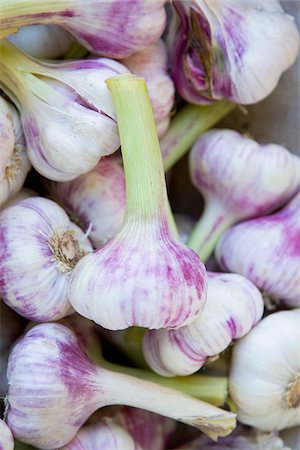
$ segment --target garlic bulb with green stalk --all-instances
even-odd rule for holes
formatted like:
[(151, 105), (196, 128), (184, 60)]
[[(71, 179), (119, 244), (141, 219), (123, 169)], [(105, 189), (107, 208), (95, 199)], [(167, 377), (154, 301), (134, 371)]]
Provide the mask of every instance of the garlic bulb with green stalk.
[(24, 136), (19, 115), (14, 106), (2, 97), (0, 95), (0, 141), (1, 145), (0, 168), (0, 207), (11, 197), (13, 197), (21, 188), (30, 169), (31, 165), (29, 161), (26, 149)]
[(83, 231), (76, 225), (71, 222), (63, 209), (52, 201), (41, 197), (33, 197), (22, 201), (0, 212), (0, 231), (1, 235), (0, 250), (0, 295), (7, 305), (26, 318), (37, 321), (48, 321), (58, 319), (74, 312), (69, 302), (67, 290), (70, 279), (70, 274), (81, 257), (92, 250), (92, 246)]
[(146, 81), (150, 99), (152, 105), (157, 132), (159, 139), (166, 131), (170, 122), (170, 114), (174, 103), (175, 91), (173, 82), (167, 71), (167, 52), (166, 47), (163, 41), (160, 40), (154, 44), (136, 52), (127, 58), (121, 61), (130, 71), (136, 75), (143, 77)]
[(75, 310), (83, 316), (108, 329), (115, 330), (124, 329), (134, 325), (149, 328), (176, 328), (193, 321), (203, 308), (206, 297), (206, 273), (204, 265), (194, 251), (190, 250), (173, 237), (168, 220), (168, 207), (167, 194), (160, 149), (149, 97), (147, 91), (145, 80), (130, 74), (124, 74), (107, 80), (108, 85), (115, 105), (121, 142), (126, 184), (126, 203), (125, 218), (121, 228), (109, 242), (80, 261), (72, 274), (69, 292), (70, 301)]
[(7, 398), (7, 423), (17, 439), (36, 446), (41, 449), (59, 448), (73, 439), (80, 428), (94, 411), (104, 406), (119, 404), (142, 408), (183, 422), (201, 429), (213, 438), (229, 434), (236, 425), (234, 414), (180, 393), (173, 389), (164, 388), (152, 383), (126, 375), (109, 371), (94, 364), (83, 350), (74, 333), (66, 327), (59, 324), (49, 323), (35, 326), (14, 346), (9, 358), (8, 370), (9, 390)]
[(1, 57), (0, 74), (0, 85), (3, 89), (14, 101), (19, 108), (30, 160), (37, 171), (47, 178), (59, 181), (69, 181), (88, 171), (95, 166), (101, 157), (113, 153), (119, 146), (119, 139), (113, 104), (104, 80), (108, 77), (128, 71), (121, 63), (104, 58), (87, 60), (78, 60), (63, 62), (43, 62), (28, 56), (12, 44), (6, 39), (1, 39), (0, 44)]
[(8, 38), (12, 43), (33, 57), (44, 58), (56, 58), (63, 57), (67, 52), (71, 46), (73, 39), (71, 35), (62, 27), (55, 25), (33, 25), (23, 27), (16, 33), (10, 35)]
[(1, 419), (0, 420), (0, 449), (3, 450), (14, 450), (14, 441), (12, 433), (7, 424)]
[(140, 49), (158, 40), (164, 31), (166, 20), (166, 13), (164, 7), (165, 0), (126, 0), (125, 2), (118, 0), (51, 0), (51, 2), (38, 2), (30, 0), (15, 0), (12, 4), (11, 0), (1, 0), (0, 21), (1, 37), (21, 26), (37, 24), (58, 24), (67, 30), (85, 47), (92, 53), (113, 58), (123, 58)]
[(266, 301), (276, 304), (280, 303), (292, 307), (300, 308), (300, 250), (299, 246), (300, 224), (300, 192), (288, 204), (274, 214), (245, 221), (227, 230), (221, 237), (216, 249), (216, 257), (222, 269), (242, 274), (254, 283), (264, 294)]
[(97, 165), (90, 171), (71, 181), (65, 182), (46, 182), (46, 188), (51, 197), (60, 204), (68, 213), (74, 222), (78, 224), (85, 231), (89, 230), (89, 238), (95, 247), (101, 246), (114, 236), (122, 224), (124, 217), (126, 201), (125, 184), (124, 172), (118, 159), (113, 157), (101, 159)]
[(143, 350), (146, 361), (153, 370), (163, 376), (186, 375), (194, 373), (200, 369), (204, 364), (214, 360), (230, 345), (232, 341), (243, 337), (262, 318), (264, 306), (263, 299), (258, 289), (244, 277), (236, 274), (208, 273), (208, 282), (207, 301), (201, 314), (191, 323), (176, 330), (157, 330), (147, 331), (143, 340)]
[(276, 431), (295, 426), (300, 426), (300, 309), (276, 312), (266, 317), (243, 338), (238, 341), (233, 348), (230, 373), (230, 394), (237, 407), (238, 419), (241, 423), (253, 426), (263, 431)]
[(255, 141), (232, 130), (222, 129), (210, 131), (201, 136), (192, 148), (189, 161), (191, 178), (194, 185), (203, 195), (205, 199), (205, 206), (204, 211), (189, 239), (187, 245), (194, 249), (205, 262), (213, 251), (221, 235), (227, 228), (240, 221), (268, 213), (281, 206), (292, 198), (300, 190), (300, 158), (292, 154), (283, 147), (275, 144), (260, 145)]
[(283, 72), (287, 70), (295, 61), (299, 47), (299, 33), (293, 17), (285, 13), (278, 0), (271, 0), (259, 2), (255, 0), (178, 0), (173, 3), (173, 12), (168, 39), (171, 57), (171, 69), (176, 89), (187, 102), (199, 104), (211, 102), (215, 100), (225, 98), (240, 104), (253, 104), (265, 98), (274, 90)]

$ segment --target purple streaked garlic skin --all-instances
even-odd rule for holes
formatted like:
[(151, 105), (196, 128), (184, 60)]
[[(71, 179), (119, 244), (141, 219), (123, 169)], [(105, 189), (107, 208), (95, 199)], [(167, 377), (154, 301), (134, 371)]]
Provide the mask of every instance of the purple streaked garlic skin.
[(263, 299), (258, 289), (244, 277), (236, 274), (208, 273), (208, 284), (207, 301), (201, 313), (192, 323), (177, 330), (162, 330), (148, 331), (145, 335), (143, 341), (143, 350), (146, 361), (153, 370), (163, 376), (174, 376), (179, 375), (183, 376), (194, 373), (210, 360), (215, 359), (229, 346), (231, 342), (244, 336), (262, 317), (264, 306)]
[(171, 55), (171, 69), (176, 88), (182, 97), (188, 102), (197, 104), (208, 103), (223, 98), (242, 104), (252, 104), (262, 100), (272, 92), (278, 83), (280, 77), (295, 61), (299, 46), (299, 33), (293, 18), (286, 14), (277, 0), (259, 3), (255, 0), (248, 0), (246, 6), (244, 0), (186, 0), (174, 2), (173, 16), (169, 34), (169, 44)]
[(79, 227), (71, 222), (65, 212), (56, 204), (50, 200), (40, 197), (34, 197), (22, 201), (2, 211), (0, 215), (0, 232), (1, 236), (0, 251), (0, 294), (7, 305), (23, 316), (31, 320), (40, 321), (56, 320), (72, 313), (73, 309), (69, 303), (67, 291), (70, 278), (70, 273), (79, 259), (88, 252), (92, 251), (92, 247), (88, 240)]
[(147, 409), (197, 427), (214, 438), (229, 434), (235, 426), (235, 415), (193, 398), (182, 394), (175, 390), (160, 387), (155, 384), (119, 373), (112, 372), (95, 365), (84, 352), (74, 333), (63, 325), (52, 323), (36, 325), (14, 346), (9, 358), (8, 369), (9, 390), (7, 398), (7, 422), (15, 437), (22, 441), (46, 450), (62, 447), (72, 440), (80, 428), (94, 411), (104, 406), (122, 404)]
[(295, 198), (279, 211), (271, 215), (254, 219), (238, 224), (226, 231), (219, 241), (216, 250), (216, 257), (222, 269), (242, 274), (254, 283), (260, 290), (274, 301), (293, 307), (300, 307), (300, 249), (299, 245), (300, 227), (300, 193)]
[(156, 127), (159, 138), (163, 136), (169, 126), (170, 120), (170, 114), (174, 103), (175, 91), (173, 82), (167, 72), (167, 66), (168, 62), (166, 46), (162, 40), (159, 40), (158, 42), (136, 52), (121, 62), (133, 73), (142, 77), (146, 80), (148, 90), (153, 110)]
[(5, 422), (1, 419), (0, 420), (0, 449), (3, 450), (14, 450), (14, 441), (13, 436), (11, 431)]
[(18, 113), (14, 106), (3, 98), (0, 96), (0, 139), (1, 145), (0, 168), (0, 207), (10, 198), (14, 196), (21, 188), (29, 171), (31, 166), (26, 150), (24, 135), (22, 129), (20, 118)]
[(92, 170), (69, 182), (51, 182), (47, 183), (46, 187), (51, 196), (68, 212), (72, 220), (76, 223), (85, 231), (90, 230), (88, 235), (95, 248), (102, 246), (105, 243), (117, 232), (123, 222), (126, 203), (126, 196), (124, 172), (119, 162), (116, 158), (102, 158)]
[[(129, 0), (125, 2), (118, 0), (111, 0), (104, 2), (100, 0), (53, 0), (49, 3), (34, 4), (29, 0), (16, 0), (13, 5), (9, 1), (2, 5), (2, 12), (0, 16), (0, 22), (1, 30), (36, 24), (54, 24), (59, 25), (66, 29), (85, 47), (92, 53), (116, 59), (124, 58), (158, 40), (164, 31), (166, 20), (166, 14), (164, 8), (165, 0)], [(123, 37), (120, 39), (120, 32)]]
[(293, 197), (300, 189), (300, 158), (292, 154), (283, 147), (275, 144), (260, 145), (255, 141), (235, 131), (227, 129), (211, 130), (201, 136), (192, 148), (189, 161), (191, 178), (194, 185), (203, 194), (205, 201), (204, 212), (188, 241), (188, 245), (199, 253), (204, 260), (210, 255), (222, 233), (236, 222), (266, 214), (283, 205)]

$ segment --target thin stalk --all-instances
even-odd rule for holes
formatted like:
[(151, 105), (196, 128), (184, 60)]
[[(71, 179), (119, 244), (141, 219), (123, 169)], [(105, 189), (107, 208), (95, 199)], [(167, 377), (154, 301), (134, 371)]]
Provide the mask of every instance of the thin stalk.
[(125, 222), (134, 219), (143, 220), (156, 219), (158, 223), (167, 222), (168, 212), (168, 203), (165, 179), (159, 142), (148, 92), (145, 79), (129, 74), (123, 74), (106, 80), (106, 82), (114, 101), (119, 130), (126, 183), (126, 203)]
[(225, 100), (221, 100), (210, 105), (188, 105), (182, 108), (176, 116), (172, 120), (169, 128), (160, 141), (164, 167), (165, 171), (169, 170), (189, 149), (200, 135), (213, 126), (230, 112), (235, 109), (236, 105)]
[(233, 224), (234, 220), (232, 216), (229, 212), (225, 212), (221, 205), (214, 201), (207, 202), (202, 215), (195, 227), (186, 244), (189, 247), (197, 252), (203, 262), (206, 262), (214, 250), (221, 235)]

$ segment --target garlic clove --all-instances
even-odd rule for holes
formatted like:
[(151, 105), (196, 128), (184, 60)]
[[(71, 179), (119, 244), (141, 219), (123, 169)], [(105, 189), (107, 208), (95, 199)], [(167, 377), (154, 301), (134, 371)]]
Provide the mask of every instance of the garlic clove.
[(285, 13), (278, 0), (273, 0), (258, 4), (256, 0), (249, 0), (246, 6), (243, 0), (232, 1), (228, 0), (197, 0), (193, 1), (178, 1), (174, 3), (173, 16), (168, 39), (171, 56), (171, 66), (176, 88), (182, 97), (190, 103), (207, 103), (217, 99), (226, 98), (241, 104), (253, 104), (265, 98), (274, 90), (282, 73), (292, 65), (296, 58), (299, 46), (299, 33), (292, 17)]
[(236, 222), (265, 214), (281, 206), (293, 197), (300, 188), (300, 158), (292, 154), (283, 147), (275, 144), (260, 145), (255, 141), (235, 131), (226, 129), (210, 131), (201, 136), (194, 145), (190, 154), (190, 171), (192, 182), (205, 198), (205, 209), (199, 221), (189, 239), (187, 245), (194, 249), (205, 261), (212, 252), (222, 233)]
[(113, 153), (119, 146), (119, 139), (114, 110), (109, 92), (104, 82), (107, 77), (129, 71), (121, 64), (110, 59), (78, 60), (65, 62), (47, 63), (36, 60), (27, 56), (3, 38), (0, 44), (4, 70), (0, 74), (0, 83), (3, 89), (17, 102), (20, 113), (30, 159), (36, 170), (47, 178), (59, 181), (67, 181), (75, 178), (93, 168), (101, 157)]
[(146, 361), (153, 370), (161, 375), (171, 377), (177, 375), (183, 376), (194, 373), (210, 360), (215, 359), (230, 345), (232, 341), (243, 337), (262, 318), (264, 305), (262, 296), (256, 287), (244, 277), (234, 274), (208, 273), (208, 284), (207, 301), (200, 315), (191, 323), (176, 330), (162, 330), (148, 331), (145, 335), (143, 341), (143, 350)]
[(81, 426), (94, 411), (104, 406), (118, 404), (142, 408), (183, 422), (199, 428), (213, 438), (229, 434), (236, 425), (234, 414), (180, 393), (175, 390), (160, 387), (155, 384), (119, 373), (115, 373), (94, 365), (84, 352), (74, 333), (63, 325), (49, 323), (35, 326), (14, 346), (10, 355), (8, 367), (9, 390), (7, 398), (8, 405), (7, 414), (7, 422), (17, 439), (36, 446), (41, 449), (59, 448), (73, 439)]
[(253, 426), (263, 431), (281, 430), (287, 428), (300, 425), (300, 309), (276, 312), (266, 317), (243, 338), (236, 343), (233, 349), (230, 373), (230, 394), (237, 407), (239, 421), (245, 424)]
[(80, 258), (93, 248), (82, 231), (70, 221), (67, 215), (60, 207), (50, 200), (40, 197), (34, 197), (22, 201), (2, 211), (0, 215), (0, 227), (2, 239), (0, 246), (0, 294), (6, 304), (25, 317), (32, 320), (41, 321), (55, 320), (72, 313), (73, 309), (69, 302), (67, 292), (71, 272)]
[(0, 448), (4, 450), (14, 450), (14, 441), (13, 436), (11, 431), (5, 422), (1, 419), (0, 420)]
[[(53, 0), (49, 3), (33, 3), (29, 0), (16, 0), (13, 4), (8, 0), (4, 0), (1, 5), (0, 26), (2, 30), (8, 29), (9, 34), (12, 28), (28, 25), (39, 24), (58, 24), (67, 30), (85, 47), (92, 53), (118, 59), (126, 57), (132, 53), (158, 40), (164, 30), (166, 19), (166, 15), (164, 7), (165, 0), (149, 0), (137, 1), (129, 0), (125, 2), (118, 0), (112, 0), (105, 2), (101, 0), (87, 0), (83, 2), (78, 0)], [(122, 34), (122, 39), (120, 39), (120, 29)]]
[(127, 58), (123, 59), (122, 63), (133, 73), (144, 78), (146, 81), (155, 121), (158, 135), (159, 138), (163, 136), (169, 126), (170, 120), (170, 114), (174, 103), (175, 91), (173, 82), (167, 72), (167, 66), (168, 62), (167, 57), (167, 50), (163, 40), (160, 40), (154, 44), (136, 52)]
[(79, 225), (85, 231), (89, 230), (89, 238), (95, 247), (101, 246), (114, 236), (122, 224), (124, 217), (126, 201), (125, 184), (124, 172), (119, 162), (116, 158), (102, 158), (92, 170), (69, 182), (47, 182), (46, 188), (50, 194), (68, 213), (73, 221)]
[(300, 193), (292, 201), (279, 211), (271, 215), (246, 221), (231, 228), (221, 237), (216, 250), (216, 257), (221, 267), (225, 270), (242, 274), (250, 280), (272, 301), (279, 302), (292, 307), (300, 307), (300, 255), (298, 243), (298, 238), (300, 231), (299, 223), (300, 209)]
[(20, 190), (31, 167), (26, 150), (24, 137), (19, 116), (14, 106), (4, 99), (5, 98), (0, 97), (0, 134), (1, 148), (0, 171), (0, 207), (10, 198), (12, 197)]

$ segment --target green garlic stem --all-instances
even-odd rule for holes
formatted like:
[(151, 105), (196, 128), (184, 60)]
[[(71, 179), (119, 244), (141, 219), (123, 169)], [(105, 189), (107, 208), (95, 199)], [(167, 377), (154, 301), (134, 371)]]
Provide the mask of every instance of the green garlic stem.
[(159, 142), (146, 83), (144, 79), (130, 74), (124, 74), (110, 78), (106, 82), (114, 101), (119, 130), (124, 168), (126, 183), (126, 203), (125, 222), (129, 219), (145, 220), (154, 219), (166, 223), (168, 214), (168, 204), (165, 178)]
[(234, 219), (229, 212), (226, 213), (222, 207), (221, 208), (214, 200), (207, 202), (202, 215), (192, 232), (186, 244), (190, 248), (197, 252), (203, 262), (206, 262), (213, 252), (221, 235), (234, 223)]
[(207, 130), (212, 127), (236, 107), (236, 105), (225, 100), (221, 100), (210, 105), (188, 105), (182, 108), (176, 116), (172, 120), (169, 128), (164, 136), (160, 140), (164, 166), (165, 171), (169, 170), (189, 149), (199, 136)]

